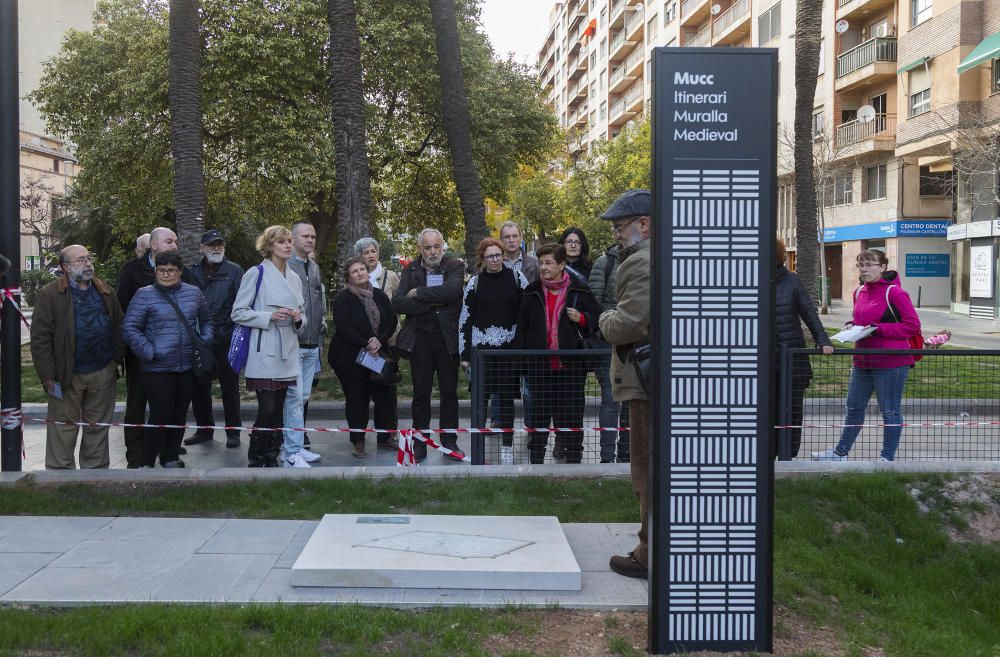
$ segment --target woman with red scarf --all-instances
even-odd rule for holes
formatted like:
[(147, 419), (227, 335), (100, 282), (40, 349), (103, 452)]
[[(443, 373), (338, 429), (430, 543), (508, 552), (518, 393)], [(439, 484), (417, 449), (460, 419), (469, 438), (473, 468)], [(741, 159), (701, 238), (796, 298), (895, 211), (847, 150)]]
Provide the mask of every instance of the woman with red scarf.
[[(549, 243), (536, 251), (539, 264), (539, 279), (526, 287), (520, 308), (516, 337), (518, 348), (535, 350), (584, 349), (584, 338), (596, 330), (600, 308), (585, 281), (567, 271), (565, 246)], [(530, 360), (527, 376), (528, 386), (532, 393), (532, 408), (527, 423), (531, 429), (528, 444), (530, 463), (544, 463), (550, 425), (557, 428), (582, 428), (584, 412), (584, 388), (587, 372), (586, 359), (549, 356)], [(581, 463), (583, 448), (583, 435), (581, 431), (557, 432), (553, 457), (564, 455), (567, 463)]]

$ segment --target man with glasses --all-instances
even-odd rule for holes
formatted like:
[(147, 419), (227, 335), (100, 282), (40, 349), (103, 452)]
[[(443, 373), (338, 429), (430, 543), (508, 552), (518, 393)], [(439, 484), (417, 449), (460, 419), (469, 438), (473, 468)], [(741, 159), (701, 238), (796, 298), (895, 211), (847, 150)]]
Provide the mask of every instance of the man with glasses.
[[(47, 285), (39, 292), (30, 329), (32, 362), (48, 396), (47, 421), (70, 424), (47, 424), (45, 469), (74, 469), (77, 439), (81, 432), (77, 422), (110, 423), (114, 409), (118, 363), (123, 359), (126, 349), (121, 332), (123, 313), (112, 288), (94, 275), (94, 261), (84, 246), (73, 245), (63, 248), (58, 257), (63, 276)], [(79, 468), (108, 468), (110, 464), (108, 439), (109, 427), (82, 427), (79, 457)]]
[[(122, 312), (126, 312), (133, 297), (139, 289), (155, 282), (155, 258), (157, 254), (170, 251), (177, 251), (177, 234), (167, 227), (159, 227), (150, 232), (149, 250), (142, 256), (129, 261), (123, 266), (119, 273), (116, 292)], [(124, 417), (125, 423), (143, 425), (146, 421), (147, 398), (142, 381), (142, 368), (139, 360), (130, 349), (125, 357), (127, 399)], [(142, 463), (144, 429), (140, 427), (126, 427), (124, 431), (127, 467), (131, 469), (139, 468)], [(184, 283), (197, 284), (188, 268), (182, 270), (181, 279)]]
[(640, 503), (641, 522), (636, 549), (626, 555), (614, 555), (610, 561), (610, 568), (621, 576), (648, 578), (648, 476), (649, 440), (651, 419), (649, 398), (645, 386), (628, 357), (634, 347), (650, 342), (651, 232), (652, 228), (650, 191), (644, 190), (630, 190), (619, 197), (600, 218), (611, 221), (615, 239), (619, 246), (620, 263), (617, 271), (615, 308), (602, 313), (599, 322), (601, 334), (614, 348), (611, 366), (612, 389), (614, 401), (628, 403), (630, 422), (630, 469), (633, 490)]
[[(216, 363), (215, 371), (212, 375), (198, 378), (192, 402), (192, 410), (197, 424), (201, 426), (215, 425), (211, 391), (213, 381), (219, 379), (226, 426), (239, 426), (241, 422), (238, 376), (228, 364), (228, 353), (234, 325), (231, 318), (232, 307), (244, 273), (241, 267), (225, 257), (225, 240), (218, 230), (212, 229), (203, 234), (200, 248), (203, 258), (189, 269), (208, 304), (214, 328), (214, 338), (213, 347)], [(184, 445), (192, 445), (213, 440), (213, 429), (200, 429), (184, 441)], [(240, 430), (226, 430), (226, 447), (233, 448), (240, 446)]]

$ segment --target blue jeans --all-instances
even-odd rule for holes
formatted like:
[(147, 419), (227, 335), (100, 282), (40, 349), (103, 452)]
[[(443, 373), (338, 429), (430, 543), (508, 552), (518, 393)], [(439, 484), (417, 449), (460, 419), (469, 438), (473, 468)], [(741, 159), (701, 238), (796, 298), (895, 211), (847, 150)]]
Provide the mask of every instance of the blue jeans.
[[(320, 347), (309, 349), (299, 348), (300, 364), (299, 376), (295, 387), (288, 387), (284, 407), (284, 427), (304, 427), (304, 405), (308, 402), (315, 374), (319, 364)], [(285, 430), (284, 435), (283, 447), (287, 458), (303, 449), (304, 443), (304, 431), (297, 431)]]
[[(881, 456), (890, 461), (894, 460), (901, 439), (903, 417), (901, 410), (901, 401), (910, 366), (904, 366), (895, 368), (866, 369), (854, 367), (851, 372), (846, 403), (845, 425), (860, 425), (864, 423), (866, 407), (873, 392), (875, 392), (884, 424), (898, 426), (886, 426), (883, 430), (883, 444)], [(861, 426), (848, 426), (843, 428), (840, 440), (834, 451), (841, 455), (847, 455), (861, 430)]]
[[(622, 404), (614, 400), (612, 393), (612, 386), (610, 378), (610, 356), (594, 369), (595, 377), (600, 386), (601, 392), (601, 401), (599, 411), (599, 422), (601, 427), (629, 427), (628, 404)], [(600, 461), (608, 463), (616, 462), (616, 440), (617, 438), (617, 462), (626, 463), (630, 461), (629, 431), (600, 431)]]

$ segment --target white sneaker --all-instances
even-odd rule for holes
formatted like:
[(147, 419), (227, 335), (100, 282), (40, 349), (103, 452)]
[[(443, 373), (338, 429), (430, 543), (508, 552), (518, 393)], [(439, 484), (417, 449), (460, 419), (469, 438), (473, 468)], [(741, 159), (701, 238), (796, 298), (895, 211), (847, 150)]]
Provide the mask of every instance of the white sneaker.
[(513, 447), (511, 446), (500, 446), (500, 465), (514, 465)]
[(309, 468), (310, 466), (301, 453), (296, 453), (286, 458), (281, 461), (281, 466), (286, 467)]
[(848, 456), (837, 454), (833, 448), (818, 452), (813, 452), (811, 456), (812, 460), (821, 461), (846, 461)]
[(299, 453), (304, 459), (308, 463), (313, 463), (320, 460), (322, 457), (321, 455), (313, 452), (306, 448), (303, 448)]
[(876, 460), (876, 462), (882, 463), (883, 462), (888, 463), (893, 462), (883, 456), (879, 456)]

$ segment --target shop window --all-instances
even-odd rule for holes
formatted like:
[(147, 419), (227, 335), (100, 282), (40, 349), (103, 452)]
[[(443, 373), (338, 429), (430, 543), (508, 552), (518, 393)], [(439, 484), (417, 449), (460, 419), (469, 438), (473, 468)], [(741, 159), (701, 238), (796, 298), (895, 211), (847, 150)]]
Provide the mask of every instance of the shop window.
[(881, 200), (887, 198), (887, 186), (886, 182), (887, 170), (887, 164), (877, 165), (878, 166), (867, 167), (863, 170), (864, 186), (864, 202), (876, 200)]
[(911, 0), (911, 27), (918, 25), (926, 21), (932, 17), (933, 0)]
[(882, 239), (877, 239), (873, 240), (866, 240), (862, 242), (863, 249), (868, 250), (881, 251), (879, 252), (886, 253), (886, 240)]
[(780, 14), (781, 4), (779, 2), (759, 16), (758, 23), (758, 30), (759, 36), (758, 41), (759, 45), (763, 45), (780, 36), (781, 30), (781, 23)]
[(920, 178), (919, 185), (919, 193), (921, 197), (928, 196), (950, 196), (952, 187), (953, 175), (953, 171), (945, 171), (937, 172), (931, 171), (930, 166), (919, 166), (919, 173)]
[(1000, 92), (1000, 59), (993, 59), (992, 62), (992, 92), (996, 93)]

